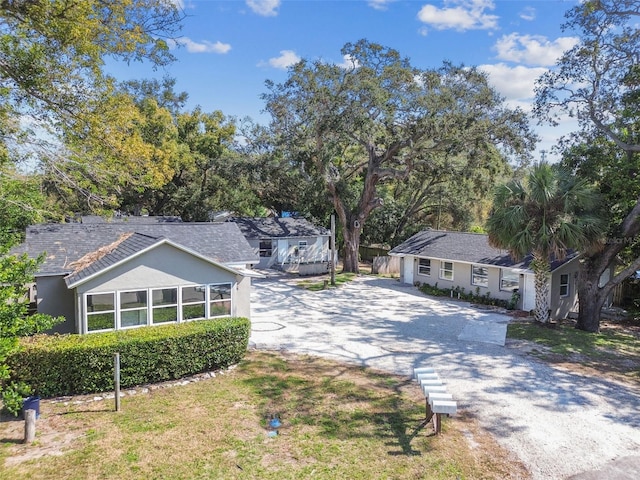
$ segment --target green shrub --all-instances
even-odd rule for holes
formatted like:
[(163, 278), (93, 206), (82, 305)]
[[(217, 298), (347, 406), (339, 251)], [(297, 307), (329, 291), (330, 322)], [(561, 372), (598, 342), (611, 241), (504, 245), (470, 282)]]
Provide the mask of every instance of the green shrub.
[(178, 324), (144, 327), (129, 330), (81, 335), (42, 335), (21, 339), (22, 349), (9, 358), (13, 381), (23, 381), (32, 386), (39, 396), (48, 397), (109, 391), (114, 389), (114, 353), (120, 352), (121, 376), (121, 388), (129, 388), (137, 385), (175, 379), (202, 372), (225, 367), (239, 362), (246, 353), (250, 330), (250, 321), (245, 318), (222, 318), (213, 320), (204, 320)]
[(464, 288), (457, 286), (454, 288), (438, 288), (437, 282), (433, 287), (427, 283), (422, 284), (418, 285), (419, 290), (428, 295), (437, 296), (443, 296), (468, 301), (474, 303), (501, 307), (512, 310), (516, 308), (518, 297), (513, 296), (511, 301), (500, 299), (492, 298), (490, 292), (488, 292), (482, 295), (477, 287), (475, 293), (471, 292), (465, 292)]

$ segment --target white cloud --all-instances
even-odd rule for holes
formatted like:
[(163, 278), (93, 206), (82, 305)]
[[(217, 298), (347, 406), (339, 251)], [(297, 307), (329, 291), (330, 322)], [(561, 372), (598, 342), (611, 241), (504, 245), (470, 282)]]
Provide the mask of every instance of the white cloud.
[(368, 5), (373, 8), (377, 10), (386, 10), (388, 4), (393, 2), (397, 0), (368, 0)]
[(487, 11), (494, 10), (495, 6), (492, 0), (445, 0), (443, 9), (430, 4), (424, 5), (418, 13), (418, 19), (422, 22), (438, 30), (452, 29), (460, 31), (483, 29), (489, 30), (497, 28), (497, 24), (498, 16), (486, 13)]
[(509, 105), (522, 107), (526, 110), (531, 110), (531, 104), (534, 94), (535, 80), (548, 70), (543, 67), (537, 67), (535, 68), (523, 66), (510, 67), (503, 63), (489, 65), (482, 65), (477, 67), (488, 74), (490, 84), (502, 95), (507, 99)]
[(497, 42), (494, 47), (498, 54), (497, 57), (501, 60), (532, 65), (550, 66), (555, 64), (557, 59), (565, 52), (577, 44), (579, 40), (577, 37), (560, 37), (553, 41), (548, 40), (546, 37), (535, 35), (521, 35), (517, 33), (502, 36)]
[(190, 53), (212, 53), (225, 54), (229, 52), (232, 48), (230, 44), (226, 44), (219, 41), (214, 43), (208, 41), (196, 42), (187, 37), (182, 37), (175, 40), (171, 40), (167, 42), (170, 48), (174, 48), (178, 45), (186, 47), (187, 51)]
[(246, 0), (246, 3), (254, 13), (263, 16), (277, 16), (278, 13), (277, 10), (281, 4), (281, 0)]
[[(300, 61), (301, 59), (294, 51), (290, 50), (282, 50), (279, 57), (274, 57), (269, 59), (267, 63), (270, 66), (274, 68), (285, 70), (292, 65)], [(259, 64), (264, 66), (264, 63)]]
[[(489, 75), (489, 82), (501, 95), (505, 97), (507, 106), (514, 108), (518, 107), (531, 114), (533, 108), (535, 81), (549, 69), (542, 67), (533, 67), (519, 66), (511, 67), (500, 63), (492, 65), (482, 65), (477, 67)], [(561, 137), (570, 134), (578, 129), (577, 120), (564, 115), (556, 126), (542, 125), (536, 125), (535, 119), (531, 118), (531, 128), (541, 137), (533, 156), (539, 160), (544, 154), (549, 161), (555, 161), (559, 158), (552, 152)]]
[(535, 20), (536, 16), (536, 11), (533, 7), (527, 6), (521, 11), (519, 15), (521, 19), (528, 21), (532, 21)]
[(348, 54), (347, 54), (343, 56), (343, 62), (336, 65), (340, 67), (340, 68), (347, 69), (351, 69), (358, 68), (360, 65), (357, 59), (352, 58), (352, 56)]

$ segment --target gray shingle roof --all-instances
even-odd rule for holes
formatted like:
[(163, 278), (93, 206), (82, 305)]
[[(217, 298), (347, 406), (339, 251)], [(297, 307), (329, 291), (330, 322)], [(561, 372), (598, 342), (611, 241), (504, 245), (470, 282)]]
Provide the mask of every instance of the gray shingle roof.
[[(506, 250), (494, 248), (489, 243), (487, 235), (475, 233), (429, 230), (425, 230), (414, 235), (390, 251), (389, 255), (412, 255), (425, 258), (434, 258), (478, 264), (512, 268), (529, 269), (529, 265), (532, 259), (530, 255), (518, 262), (514, 261)], [(550, 262), (551, 271), (577, 256), (576, 252), (569, 252), (567, 258), (561, 261), (554, 261)]]
[(522, 262), (514, 262), (506, 250), (497, 249), (489, 245), (488, 236), (483, 234), (429, 230), (425, 230), (415, 235), (391, 250), (389, 254), (404, 255), (408, 254), (421, 257), (437, 258), (479, 264), (491, 265), (514, 268), (527, 268), (529, 258)]
[(64, 274), (74, 270), (69, 265), (87, 254), (118, 240), (122, 234), (133, 232), (158, 239), (164, 237), (201, 255), (222, 264), (239, 264), (256, 263), (260, 260), (235, 223), (189, 223), (171, 222), (150, 224), (105, 223), (87, 224), (44, 224), (27, 227), (25, 242), (12, 251), (16, 253), (26, 253), (33, 258), (46, 251), (46, 258), (38, 273), (42, 275)]
[(305, 219), (292, 217), (278, 218), (271, 217), (263, 218), (243, 218), (235, 217), (226, 221), (237, 224), (246, 238), (251, 239), (283, 238), (298, 237), (328, 236), (330, 233), (328, 229), (316, 226)]
[(117, 215), (107, 218), (96, 215), (88, 215), (80, 217), (79, 222), (84, 224), (109, 223), (145, 224), (164, 223), (170, 223), (183, 222), (180, 216), (149, 216)]
[(115, 264), (162, 241), (163, 239), (137, 233), (134, 233), (124, 237), (111, 244), (112, 248), (107, 247), (104, 252), (100, 252), (100, 249), (89, 253), (68, 266), (73, 268), (73, 273), (65, 277), (65, 281), (68, 286), (78, 281), (90, 276)]

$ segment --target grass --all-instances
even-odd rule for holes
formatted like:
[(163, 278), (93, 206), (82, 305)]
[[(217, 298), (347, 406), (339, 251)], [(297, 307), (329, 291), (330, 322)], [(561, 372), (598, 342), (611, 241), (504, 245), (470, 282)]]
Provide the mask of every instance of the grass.
[[(299, 286), (310, 291), (318, 291), (323, 290), (326, 288), (333, 288), (330, 282), (330, 275), (324, 275), (320, 277), (314, 277), (310, 279), (302, 280), (298, 283)], [(353, 280), (358, 275), (354, 273), (336, 273), (335, 278), (335, 286), (337, 287)]]
[[(214, 378), (181, 386), (153, 389), (149, 393), (123, 397), (121, 412), (113, 412), (113, 400), (66, 404), (42, 401), (36, 443), (22, 446), (23, 421), (0, 422), (0, 478), (59, 479), (149, 479), (337, 479), (487, 479), (528, 478), (526, 471), (463, 411), (454, 417), (444, 419), (442, 435), (434, 436), (431, 425), (424, 422), (424, 400), (418, 387), (410, 379), (312, 357), (252, 351), (238, 367)], [(268, 437), (268, 420), (276, 414), (283, 423), (276, 437)]]
[(624, 381), (640, 384), (640, 324), (636, 321), (602, 321), (600, 333), (594, 334), (575, 329), (575, 321), (566, 320), (546, 326), (532, 322), (513, 322), (509, 324), (507, 334), (509, 338), (525, 340), (535, 343), (532, 353), (541, 359), (553, 363), (561, 364), (574, 370), (581, 370), (588, 374), (598, 374), (611, 376)]

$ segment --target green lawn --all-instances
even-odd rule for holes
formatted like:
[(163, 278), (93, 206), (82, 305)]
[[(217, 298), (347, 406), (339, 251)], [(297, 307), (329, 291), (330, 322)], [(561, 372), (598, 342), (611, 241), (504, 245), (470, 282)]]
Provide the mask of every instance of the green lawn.
[[(443, 434), (435, 436), (430, 424), (424, 423), (424, 399), (417, 385), (407, 377), (394, 376), (313, 357), (275, 354), (252, 351), (237, 368), (200, 382), (160, 389), (123, 398), (121, 412), (113, 412), (113, 400), (65, 404), (43, 401), (34, 445), (22, 445), (23, 421), (0, 421), (0, 475), (1, 479), (218, 479), (489, 479), (528, 478), (527, 472), (463, 411), (454, 417), (444, 419)], [(276, 437), (269, 437), (268, 420), (275, 414), (283, 421)]]

